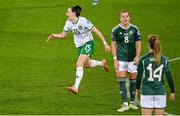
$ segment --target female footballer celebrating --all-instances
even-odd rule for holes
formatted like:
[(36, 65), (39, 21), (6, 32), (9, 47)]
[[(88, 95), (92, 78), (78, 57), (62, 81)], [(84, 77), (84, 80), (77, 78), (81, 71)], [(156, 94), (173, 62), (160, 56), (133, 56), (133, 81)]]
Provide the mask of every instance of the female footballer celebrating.
[[(122, 10), (120, 13), (119, 17), (120, 21), (120, 24), (119, 24), (113, 28), (112, 33), (112, 52), (114, 59), (114, 65), (118, 79), (119, 84), (120, 92), (119, 92), (122, 98), (123, 103), (121, 108), (116, 111), (120, 112), (123, 112), (129, 109), (129, 108), (134, 109), (138, 109), (134, 101), (135, 99), (136, 83), (136, 79), (137, 65), (141, 49), (141, 42), (140, 33), (137, 27), (130, 23), (130, 16), (128, 11), (126, 10)], [(128, 107), (128, 100), (127, 93), (127, 89), (125, 84), (126, 80), (126, 74), (127, 72), (129, 76), (130, 88), (130, 104)]]
[[(170, 65), (167, 57), (162, 55), (161, 56), (161, 51), (159, 37), (156, 35), (151, 35), (148, 37), (149, 49), (150, 47), (150, 52), (146, 54), (142, 57), (141, 58), (138, 65), (138, 72), (136, 86), (137, 96), (139, 96), (140, 92), (140, 86), (141, 88), (141, 98), (140, 100), (142, 115), (152, 115), (154, 110), (154, 115), (162, 115), (164, 114), (164, 110), (166, 106), (166, 95), (164, 83), (163, 78), (164, 71), (165, 72), (167, 80), (171, 90), (170, 99), (171, 100), (175, 100), (175, 92), (174, 83), (172, 79), (170, 68)], [(143, 80), (142, 77), (143, 73), (144, 75)], [(141, 85), (142, 83), (142, 87)]]
[(68, 8), (68, 9), (66, 13), (68, 19), (65, 24), (64, 29), (64, 31), (58, 34), (52, 34), (48, 37), (47, 41), (48, 41), (54, 38), (64, 38), (68, 35), (69, 31), (72, 31), (74, 35), (74, 41), (75, 45), (78, 50), (79, 56), (76, 63), (76, 78), (75, 83), (73, 86), (69, 87), (67, 87), (67, 89), (75, 94), (79, 93), (78, 92), (80, 83), (83, 77), (83, 66), (87, 67), (91, 67), (102, 66), (108, 73), (108, 66), (105, 59), (104, 59), (101, 61), (94, 60), (90, 59), (91, 56), (94, 50), (94, 40), (91, 32), (95, 32), (97, 35), (101, 40), (104, 45), (105, 50), (106, 52), (110, 52), (111, 50), (104, 37), (100, 31), (88, 20), (85, 18), (80, 16), (81, 8), (79, 5), (72, 7)]

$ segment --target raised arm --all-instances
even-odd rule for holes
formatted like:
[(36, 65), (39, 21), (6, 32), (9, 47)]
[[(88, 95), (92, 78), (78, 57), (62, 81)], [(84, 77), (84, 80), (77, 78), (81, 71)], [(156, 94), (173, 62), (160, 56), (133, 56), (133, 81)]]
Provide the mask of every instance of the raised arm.
[(57, 38), (63, 39), (64, 38), (68, 35), (68, 32), (63, 31), (63, 32), (57, 34), (53, 34), (49, 35), (47, 41), (46, 39), (47, 42), (52, 39)]
[(95, 32), (96, 34), (100, 39), (104, 45), (105, 49), (106, 52), (110, 52), (111, 50), (111, 49), (107, 43), (104, 37), (100, 31), (94, 26), (92, 29), (92, 32)]

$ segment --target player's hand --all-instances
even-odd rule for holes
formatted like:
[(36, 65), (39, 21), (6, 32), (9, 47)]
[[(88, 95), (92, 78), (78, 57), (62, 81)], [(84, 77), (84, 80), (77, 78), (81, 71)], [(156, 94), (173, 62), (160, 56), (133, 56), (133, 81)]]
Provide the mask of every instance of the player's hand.
[(134, 64), (133, 62), (134, 65), (138, 65), (139, 61), (139, 57), (136, 56), (134, 59)]
[(105, 47), (105, 51), (109, 53), (111, 50), (110, 46), (107, 44), (105, 44), (104, 47)]
[(117, 59), (115, 60), (114, 61), (114, 68), (117, 70), (119, 67), (119, 63)]
[(54, 36), (52, 33), (50, 36), (49, 34), (47, 41), (46, 39), (47, 42), (55, 37)]
[(171, 101), (175, 101), (175, 93), (171, 93), (169, 97), (169, 98)]

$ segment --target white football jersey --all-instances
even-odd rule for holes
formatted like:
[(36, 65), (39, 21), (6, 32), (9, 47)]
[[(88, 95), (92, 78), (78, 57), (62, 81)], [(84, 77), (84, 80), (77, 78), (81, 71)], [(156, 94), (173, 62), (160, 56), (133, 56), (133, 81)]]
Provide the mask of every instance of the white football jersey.
[(67, 20), (64, 27), (64, 31), (67, 32), (72, 31), (74, 34), (74, 42), (76, 47), (78, 47), (83, 46), (86, 42), (94, 40), (93, 39), (93, 35), (92, 37), (91, 29), (93, 28), (93, 24), (90, 21), (83, 17), (78, 17), (78, 19), (76, 23), (72, 23), (71, 21)]

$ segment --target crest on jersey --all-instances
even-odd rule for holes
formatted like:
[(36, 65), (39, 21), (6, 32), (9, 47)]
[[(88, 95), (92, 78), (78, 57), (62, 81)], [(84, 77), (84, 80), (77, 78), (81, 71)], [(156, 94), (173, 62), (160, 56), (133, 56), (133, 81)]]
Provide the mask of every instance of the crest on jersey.
[(78, 27), (79, 30), (82, 30), (83, 27), (80, 25)]
[(129, 34), (132, 35), (133, 33), (133, 31), (129, 31)]
[(121, 35), (122, 35), (122, 32), (118, 33)]

